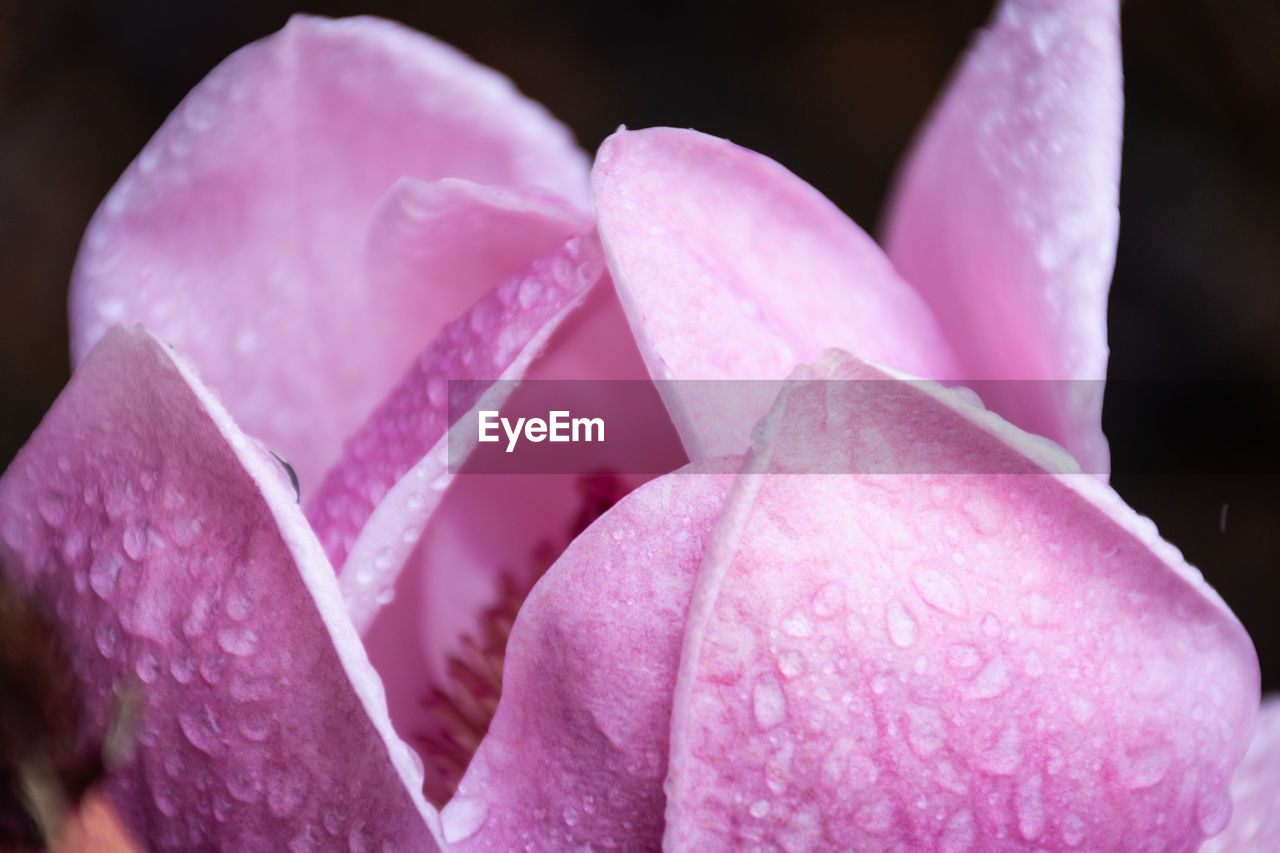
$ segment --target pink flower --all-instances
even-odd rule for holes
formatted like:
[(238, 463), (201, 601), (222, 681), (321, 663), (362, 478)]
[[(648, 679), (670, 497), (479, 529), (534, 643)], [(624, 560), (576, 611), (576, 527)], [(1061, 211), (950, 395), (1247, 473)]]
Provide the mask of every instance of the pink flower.
[[(1108, 456), (1099, 421), (1106, 356), (1105, 303), (1116, 234), (1121, 101), (1116, 3), (1007, 3), (969, 54), (904, 171), (889, 220), (887, 255), (822, 196), (769, 159), (691, 130), (620, 131), (603, 144), (592, 171), (562, 128), (498, 77), (439, 44), (383, 21), (302, 19), (228, 59), (188, 97), (113, 189), (86, 234), (71, 296), (76, 375), (0, 484), (0, 562), (66, 637), (87, 708), (86, 741), (101, 740), (115, 695), (136, 683), (146, 698), (135, 757), (105, 782), (126, 823), (158, 849), (571, 849), (1191, 849), (1229, 824), (1231, 775), (1244, 755), (1258, 703), (1258, 662), (1244, 629), (1194, 569), (1104, 484)], [(506, 378), (772, 379), (792, 378), (777, 398), (712, 400), (671, 382), (657, 386), (679, 439), (625, 450), (689, 466), (658, 478), (454, 477), (448, 465), (450, 411), (503, 402)], [(931, 380), (1080, 379), (983, 388), (991, 413)]]

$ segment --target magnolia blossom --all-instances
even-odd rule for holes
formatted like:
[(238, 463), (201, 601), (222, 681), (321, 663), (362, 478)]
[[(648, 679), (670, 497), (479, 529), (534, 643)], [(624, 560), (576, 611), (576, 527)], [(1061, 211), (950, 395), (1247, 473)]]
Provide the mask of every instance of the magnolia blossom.
[[(1006, 2), (970, 51), (908, 160), (890, 209), (885, 252), (815, 190), (767, 158), (689, 129), (619, 130), (589, 164), (562, 127), (498, 76), (442, 45), (385, 21), (301, 19), (229, 58), (192, 92), (111, 191), (86, 233), (70, 298), (75, 376), (0, 483), (0, 563), (64, 638), (85, 709), (81, 739), (101, 743), (121, 695), (142, 693), (135, 750), (101, 785), (131, 832), (155, 849), (310, 850), (544, 849), (1191, 850), (1229, 825), (1233, 774), (1247, 750), (1258, 705), (1258, 662), (1245, 630), (1203, 579), (1105, 484), (1109, 456), (1100, 426), (1106, 295), (1115, 248), (1121, 113), (1117, 2)], [(449, 463), (456, 412), (499, 407), (520, 378), (658, 380), (656, 417), (675, 429), (599, 465), (623, 471), (638, 457), (669, 461), (665, 476), (458, 476)], [(1242, 807), (1224, 845), (1265, 837), (1273, 735), (1264, 733), (1234, 789)], [(766, 395), (714, 399), (672, 380), (785, 380)], [(1078, 380), (984, 385), (983, 399), (922, 380)]]

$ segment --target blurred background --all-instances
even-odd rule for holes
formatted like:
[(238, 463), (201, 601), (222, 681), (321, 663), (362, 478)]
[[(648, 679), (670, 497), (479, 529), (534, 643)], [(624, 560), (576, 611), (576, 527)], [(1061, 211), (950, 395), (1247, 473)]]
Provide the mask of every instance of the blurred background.
[[(1110, 309), (1111, 377), (1105, 424), (1112, 443), (1115, 488), (1199, 566), (1245, 623), (1258, 645), (1266, 688), (1280, 689), (1280, 453), (1280, 190), (1280, 5), (1273, 0), (1127, 0), (1123, 12), (1127, 102), (1119, 253)], [(566, 0), (530, 4), (509, 0), (334, 3), (311, 2), (304, 11), (330, 15), (373, 13), (396, 19), (443, 39), (504, 73), (571, 127), (589, 152), (619, 124), (692, 126), (764, 152), (808, 180), (872, 233), (893, 168), (956, 58), (990, 12), (989, 0), (834, 0), (799, 5), (783, 0), (622, 4)], [(227, 53), (282, 26), (296, 6), (274, 0), (41, 0), (0, 0), (0, 465), (7, 465), (62, 387), (69, 373), (65, 319), (66, 286), (82, 230), (107, 189), (183, 95)]]

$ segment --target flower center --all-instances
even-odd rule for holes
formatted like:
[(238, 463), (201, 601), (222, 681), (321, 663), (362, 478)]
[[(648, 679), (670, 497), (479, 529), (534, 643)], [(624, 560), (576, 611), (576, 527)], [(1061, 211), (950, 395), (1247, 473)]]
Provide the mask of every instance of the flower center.
[(501, 572), (493, 604), (480, 613), (475, 632), (461, 637), (458, 650), (446, 663), (447, 684), (433, 686), (420, 703), (429, 718), (428, 729), (415, 736), (424, 760), (424, 796), (439, 809), (451, 799), (475, 752), (487, 732), (501, 696), (505, 650), (520, 607), (536, 583), (574, 539), (625, 495), (629, 488), (620, 476), (609, 471), (580, 476), (577, 481), (578, 508), (563, 537), (541, 539), (530, 556), (530, 571), (519, 575), (508, 571)]

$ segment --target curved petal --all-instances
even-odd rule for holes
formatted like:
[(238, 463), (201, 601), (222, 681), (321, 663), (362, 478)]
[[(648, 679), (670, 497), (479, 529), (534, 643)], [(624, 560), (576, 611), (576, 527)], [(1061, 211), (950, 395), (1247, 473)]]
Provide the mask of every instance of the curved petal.
[[(824, 347), (840, 346), (923, 376), (946, 378), (955, 375), (952, 356), (929, 309), (897, 275), (876, 245), (820, 193), (769, 159), (723, 140), (687, 130), (660, 128), (635, 132), (619, 131), (602, 144), (592, 175), (601, 236), (618, 293), (653, 378), (783, 380), (799, 362), (814, 359)], [(758, 396), (743, 382), (738, 406), (726, 406), (723, 399), (699, 399), (699, 385), (714, 392), (716, 383), (664, 383), (663, 393), (691, 459), (743, 451), (751, 428), (772, 402), (776, 388), (761, 382)]]
[(1260, 853), (1280, 849), (1280, 699), (1273, 695), (1262, 701), (1253, 738), (1248, 751), (1232, 782), (1231, 791), (1235, 809), (1224, 833), (1211, 839), (1201, 849), (1201, 853)]
[[(570, 474), (473, 474), (475, 457), (449, 480), (398, 580), (393, 601), (382, 608), (365, 637), (370, 656), (387, 685), (389, 708), (398, 730), (409, 735), (432, 731), (435, 721), (422, 701), (435, 689), (451, 690), (450, 662), (465, 658), (464, 636), (479, 639), (486, 612), (502, 601), (504, 583), (512, 584), (523, 595), (577, 533), (599, 512), (595, 498), (582, 492), (592, 479)], [(577, 407), (569, 395), (586, 391), (583, 408), (595, 413), (616, 411), (654, 424), (644, 447), (600, 445), (607, 453), (597, 457), (583, 445), (583, 459), (591, 457), (615, 500), (650, 478), (626, 473), (632, 465), (651, 459), (656, 463), (641, 470), (675, 470), (687, 461), (656, 392), (638, 402), (633, 383), (648, 376), (611, 287), (601, 282), (557, 329), (543, 353), (531, 363), (525, 382), (509, 398), (503, 409)], [(581, 385), (559, 381), (566, 380), (632, 380)], [(400, 528), (388, 527), (383, 545), (394, 542)], [(422, 479), (411, 473), (401, 483), (410, 484)]]
[(661, 842), (671, 701), (690, 596), (704, 550), (739, 460), (713, 460), (694, 464), (638, 488), (578, 537), (537, 585), (519, 612), (504, 661), (503, 696), (491, 725), (457, 792), (442, 814), (444, 837), (462, 849), (492, 850), (593, 848), (656, 849)]
[[(349, 439), (342, 461), (330, 472), (307, 512), (333, 562), (342, 564), (340, 583), (350, 612), (360, 631), (368, 627), (416, 544), (449, 481), (449, 416), (479, 406), (498, 408), (512, 386), (508, 380), (520, 379), (554, 332), (605, 272), (601, 250), (595, 237), (574, 237), (520, 274), (494, 288), (435, 339), (365, 425)], [(463, 447), (453, 448), (455, 462), (464, 455)]]
[(361, 254), (378, 200), (404, 175), (427, 180), (455, 177), (486, 184), (536, 188), (587, 209), (586, 162), (563, 127), (513, 89), (507, 80), (436, 41), (385, 21), (365, 17), (335, 21), (296, 16), (281, 32), (239, 51), (219, 66), (186, 98), (114, 187), (88, 228), (74, 274), (71, 304), (73, 354), (77, 362), (113, 322), (142, 322), (190, 356), (245, 429), (290, 459), (309, 489), (337, 457), (342, 438), (359, 425), (417, 352), (452, 315), (420, 310), (431, 282), (403, 279), (364, 281)]
[(19, 588), (39, 604), (61, 630), (85, 701), (92, 739), (100, 739), (118, 696), (133, 684), (143, 697), (135, 756), (106, 779), (106, 792), (131, 828), (155, 849), (309, 850), (336, 844), (379, 850), (383, 842), (413, 849), (434, 849), (439, 818), (421, 797), (421, 771), (390, 725), (380, 684), (345, 613), (331, 569), (295, 502), (294, 492), (279, 465), (241, 433), (221, 406), (170, 349), (141, 328), (116, 328), (96, 346), (0, 483), (0, 560)]
[[(1195, 570), (1103, 484), (1090, 476), (1045, 474), (1059, 452), (933, 383), (885, 383), (901, 376), (834, 353), (804, 379), (789, 389), (760, 432), (761, 439), (732, 492), (698, 579), (674, 706), (667, 842), (673, 849), (707, 850), (770, 842), (788, 848), (969, 850), (1016, 844), (1048, 850), (1188, 849), (1223, 828), (1229, 813), (1228, 783), (1246, 745), (1258, 697), (1257, 657), (1243, 628)], [(877, 451), (945, 470), (989, 470), (1009, 473), (851, 475), (804, 472), (859, 469)]]
[(1118, 195), (1123, 105), (1117, 0), (1066, 3), (1053, 0), (1007, 0), (963, 61), (906, 163), (887, 216), (886, 247), (892, 262), (933, 308), (957, 354), (966, 380), (1040, 379), (1078, 382), (990, 383), (983, 396), (988, 406), (1025, 430), (1054, 439), (1074, 454), (1088, 473), (1108, 474), (1109, 453), (1100, 422), (1107, 354), (1106, 306), (1118, 231)]

